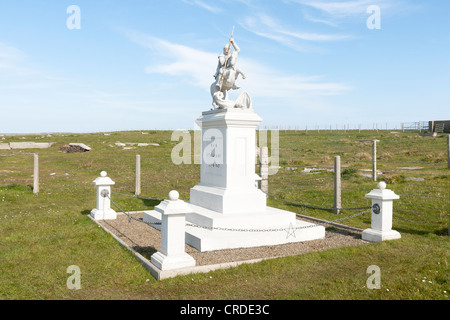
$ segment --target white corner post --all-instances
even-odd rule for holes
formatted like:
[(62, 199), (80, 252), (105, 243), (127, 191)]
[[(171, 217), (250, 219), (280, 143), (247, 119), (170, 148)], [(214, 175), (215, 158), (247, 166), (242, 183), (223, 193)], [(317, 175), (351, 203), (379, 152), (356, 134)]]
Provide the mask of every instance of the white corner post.
[(362, 239), (367, 241), (374, 242), (397, 239), (401, 238), (400, 232), (392, 230), (393, 210), (393, 200), (401, 198), (392, 191), (393, 190), (386, 189), (386, 183), (381, 181), (378, 185), (378, 189), (375, 189), (366, 195), (366, 197), (372, 199), (371, 228), (364, 230), (362, 234)]
[(172, 270), (195, 266), (195, 262), (194, 258), (185, 252), (185, 217), (187, 213), (193, 213), (192, 209), (183, 201), (179, 199), (179, 193), (174, 190), (169, 193), (169, 200), (165, 200), (155, 207), (155, 210), (161, 212), (161, 251), (154, 253), (151, 257), (151, 263), (161, 270)]
[(96, 187), (97, 194), (96, 196), (97, 202), (96, 200), (97, 205), (96, 208), (91, 211), (90, 215), (96, 220), (112, 220), (117, 218), (117, 214), (110, 206), (111, 185), (116, 183), (110, 179), (105, 171), (102, 171), (99, 177), (94, 180), (93, 183)]

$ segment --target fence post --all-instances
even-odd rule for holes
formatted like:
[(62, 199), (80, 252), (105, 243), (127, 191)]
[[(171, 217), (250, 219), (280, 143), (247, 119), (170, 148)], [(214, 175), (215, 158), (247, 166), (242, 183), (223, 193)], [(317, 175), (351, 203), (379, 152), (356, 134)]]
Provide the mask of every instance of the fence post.
[(136, 155), (136, 170), (135, 189), (135, 195), (140, 195), (141, 193), (141, 168), (140, 155)]
[(335, 215), (340, 213), (341, 205), (341, 171), (340, 156), (335, 156), (334, 169), (334, 174), (335, 172), (334, 179), (334, 211)]
[(33, 184), (33, 193), (35, 194), (39, 193), (39, 159), (38, 154), (34, 154), (34, 165)]
[(373, 181), (376, 181), (377, 179), (377, 154), (376, 143), (380, 141), (381, 140), (371, 139), (359, 139), (356, 141), (365, 142), (371, 141), (372, 143), (372, 164), (373, 162), (372, 177)]
[(373, 142), (373, 150), (372, 155), (373, 167), (373, 171), (372, 175), (373, 177), (373, 181), (377, 181), (377, 147), (376, 145), (379, 140), (375, 140), (375, 139), (371, 142)]
[[(450, 133), (447, 137), (447, 148), (448, 164), (448, 169), (450, 169)], [(450, 218), (449, 216), (449, 221), (448, 234), (450, 237)]]
[(268, 181), (269, 171), (269, 164), (268, 147), (260, 147), (260, 175), (261, 179), (260, 184), (260, 189), (265, 193), (267, 198), (267, 194), (269, 191)]
[(450, 169), (450, 133), (447, 137), (447, 148), (448, 164), (448, 169)]

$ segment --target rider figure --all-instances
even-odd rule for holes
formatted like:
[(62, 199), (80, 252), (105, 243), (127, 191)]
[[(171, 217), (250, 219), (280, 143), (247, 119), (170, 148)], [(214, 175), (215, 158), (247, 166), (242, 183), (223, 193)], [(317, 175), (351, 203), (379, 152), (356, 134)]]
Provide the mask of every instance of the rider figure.
[[(235, 82), (235, 81), (240, 73), (245, 80), (246, 75), (243, 71), (236, 67), (237, 58), (240, 48), (236, 44), (232, 35), (230, 39), (230, 44), (226, 44), (223, 49), (223, 54), (219, 55), (217, 68), (214, 77), (216, 80), (216, 89), (220, 91), (224, 90), (224, 97), (227, 98), (227, 90), (232, 89), (239, 89)], [(229, 53), (231, 44), (235, 50), (230, 54)], [(224, 83), (228, 84), (224, 88)]]

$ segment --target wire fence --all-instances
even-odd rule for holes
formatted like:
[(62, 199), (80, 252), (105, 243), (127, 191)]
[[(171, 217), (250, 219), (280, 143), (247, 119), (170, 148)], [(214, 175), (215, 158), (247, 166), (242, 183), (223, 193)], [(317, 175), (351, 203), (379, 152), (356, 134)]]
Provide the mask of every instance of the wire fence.
[[(370, 142), (357, 142), (359, 138), (376, 138), (380, 140), (377, 151), (377, 181), (385, 181), (390, 189), (401, 197), (394, 202), (394, 220), (408, 230), (431, 232), (447, 229), (449, 223), (450, 203), (450, 171), (448, 167), (448, 156), (444, 141), (445, 135), (434, 138), (424, 138), (414, 134), (394, 134), (387, 132), (382, 135), (375, 135), (374, 131), (357, 134), (345, 135), (342, 131), (324, 138), (322, 134), (295, 132), (291, 131), (285, 134), (281, 132), (278, 168), (276, 174), (269, 176), (269, 201), (274, 205), (287, 205), (311, 216), (334, 220), (333, 214), (335, 198), (335, 176), (333, 160), (335, 155), (341, 156), (341, 199), (340, 212), (346, 215), (347, 211), (362, 210), (371, 206), (370, 200), (365, 198), (365, 194), (377, 187), (372, 178), (373, 164)], [(140, 200), (134, 207), (144, 205), (150, 208), (166, 194), (168, 188), (176, 189), (187, 196), (191, 187), (197, 184), (200, 178), (200, 166), (192, 164), (186, 165), (175, 165), (171, 162), (170, 153), (159, 156), (149, 155), (142, 158), (142, 193), (150, 194), (154, 197), (136, 197), (129, 194), (135, 190), (135, 176), (134, 159), (132, 155), (129, 162), (108, 160), (108, 169), (120, 182), (115, 187), (118, 196), (134, 197)], [(28, 186), (33, 183), (33, 153), (17, 152), (0, 153), (0, 187), (17, 184)], [(44, 187), (58, 181), (49, 178), (54, 172), (50, 167), (54, 161), (61, 161), (56, 156), (50, 160), (44, 155), (40, 158), (44, 179)], [(98, 166), (105, 163), (96, 164), (91, 160), (84, 160), (71, 171), (88, 172), (99, 172)], [(58, 188), (82, 193), (91, 186), (88, 178), (87, 187), (59, 184)], [(368, 219), (359, 220), (359, 226), (369, 223)], [(118, 205), (131, 203), (116, 199)]]
[(259, 130), (268, 130), (291, 131), (297, 132), (300, 131), (305, 132), (312, 131), (310, 132), (345, 131), (366, 131), (364, 130), (373, 131), (391, 130), (411, 131), (415, 131), (419, 132), (429, 130), (429, 123), (426, 121), (420, 121), (416, 122), (408, 122), (396, 124), (397, 123), (386, 123), (388, 122), (381, 123), (375, 122), (370, 124), (366, 123), (364, 124), (360, 123), (356, 124), (315, 124), (293, 125), (263, 125), (259, 126)]
[[(401, 197), (394, 202), (394, 221), (409, 230), (445, 233), (449, 225), (450, 207), (450, 176), (446, 162), (428, 162), (426, 157), (424, 161), (404, 162), (380, 162), (378, 168), (377, 181), (384, 181), (388, 183), (388, 187)], [(281, 166), (276, 175), (269, 177), (269, 185), (270, 195), (274, 198), (288, 204), (308, 209), (311, 215), (318, 210), (334, 211), (337, 207), (333, 206), (335, 199), (334, 171), (331, 164), (318, 159), (319, 160), (309, 162), (318, 164), (313, 166)], [(343, 162), (341, 174), (342, 211), (357, 209), (362, 209), (370, 205), (370, 201), (363, 196), (376, 188), (376, 183), (372, 179), (372, 173), (370, 167), (371, 161), (357, 161), (353, 160)]]
[[(423, 183), (423, 181), (405, 181), (392, 184), (392, 189), (401, 196), (394, 204), (394, 220), (400, 223), (400, 225), (409, 230), (438, 232), (448, 227), (450, 207), (450, 180), (442, 178), (439, 184)], [(301, 172), (295, 175), (291, 170), (288, 175), (292, 178), (296, 176), (301, 178), (296, 183), (278, 184), (274, 186), (270, 184), (272, 189), (282, 187), (283, 191), (273, 191), (267, 193), (268, 197), (292, 207), (298, 207), (309, 212), (304, 215), (298, 214), (298, 216), (314, 218), (317, 211), (327, 211), (331, 212), (335, 209), (332, 205), (333, 190), (332, 175), (322, 172), (323, 177), (304, 179)], [(325, 219), (326, 223), (331, 225), (335, 222), (342, 221), (361, 216), (365, 213), (370, 212), (371, 205), (370, 200), (363, 196), (376, 187), (372, 181), (345, 181), (343, 189), (344, 200), (351, 197), (351, 201), (343, 201), (344, 204), (358, 204), (354, 206), (342, 206), (341, 211), (342, 217), (335, 219)], [(123, 197), (151, 201), (164, 201), (159, 198), (134, 195), (117, 192), (111, 194)], [(306, 195), (316, 193), (315, 198), (317, 205), (312, 203), (311, 199)], [(370, 220), (365, 219), (366, 228), (370, 225)], [(360, 211), (356, 214), (346, 214), (354, 210)], [(303, 199), (310, 201), (294, 201), (290, 199)], [(223, 228), (223, 230), (240, 231), (236, 229)], [(280, 173), (280, 180), (285, 181)], [(258, 230), (262, 232), (271, 230)], [(317, 191), (320, 187), (324, 190)]]

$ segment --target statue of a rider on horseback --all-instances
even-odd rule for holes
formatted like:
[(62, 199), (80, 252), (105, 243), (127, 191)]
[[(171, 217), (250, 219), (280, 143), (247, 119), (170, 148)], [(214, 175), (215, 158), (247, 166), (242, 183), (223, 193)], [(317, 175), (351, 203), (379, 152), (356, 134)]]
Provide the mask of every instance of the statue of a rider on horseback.
[[(240, 96), (236, 101), (236, 103), (228, 100), (228, 90), (238, 90), (240, 87), (236, 85), (236, 80), (240, 74), (244, 80), (246, 78), (246, 74), (240, 69), (236, 65), (238, 53), (240, 52), (240, 48), (236, 44), (232, 35), (229, 43), (224, 46), (223, 54), (219, 55), (217, 69), (214, 75), (215, 81), (210, 88), (213, 99), (213, 104), (215, 108), (222, 109), (237, 107), (244, 108), (251, 108), (251, 103), (250, 99), (246, 93), (243, 93), (244, 97)], [(230, 54), (231, 47), (233, 45), (234, 51)]]

